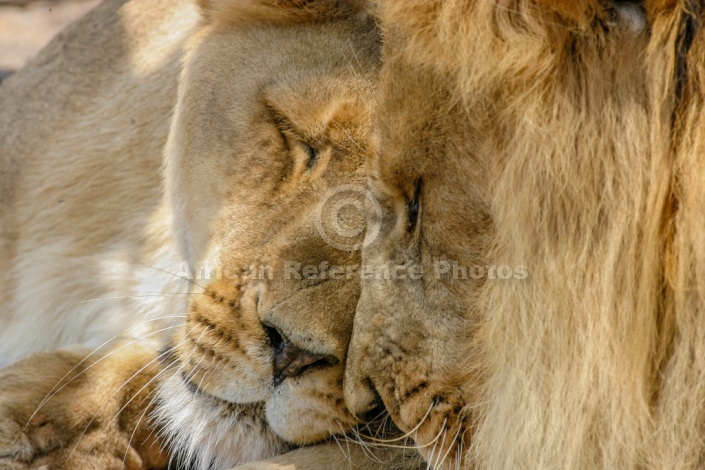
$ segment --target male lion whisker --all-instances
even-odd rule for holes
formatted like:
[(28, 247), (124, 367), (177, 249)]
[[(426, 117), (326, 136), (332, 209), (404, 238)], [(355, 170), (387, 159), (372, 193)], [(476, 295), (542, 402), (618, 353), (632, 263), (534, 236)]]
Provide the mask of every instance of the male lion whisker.
[[(452, 450), (458, 446), (450, 445), (448, 449), (442, 457), (440, 461), (437, 462), (437, 467), (442, 467), (444, 463), (449, 457)], [(462, 426), (458, 426), (458, 428), (455, 433), (453, 437), (451, 443), (455, 443), (460, 435), (461, 434)], [(443, 441), (441, 445), (441, 452), (445, 445), (445, 441), (447, 434), (445, 431)]]
[(466, 431), (464, 431), (456, 447), (456, 451), (455, 453), (456, 457), (455, 462), (455, 468), (456, 470), (460, 470), (463, 453), (464, 441), (464, 436)]
[[(445, 429), (447, 424), (447, 416), (441, 425), (438, 433), (431, 443), (423, 446), (417, 446), (418, 449), (427, 447), (433, 443), (433, 446), (429, 455), (427, 462), (427, 469), (431, 470), (436, 466), (432, 464), (439, 444), (441, 445), (441, 452), (444, 445), (447, 434)], [(439, 442), (440, 436), (444, 437)]]
[(411, 444), (392, 444), (372, 442), (368, 441), (365, 436), (358, 433), (354, 438), (346, 438), (355, 443), (371, 447), (380, 448), (397, 449), (401, 449), (408, 450), (417, 449), (417, 447)]
[(429, 461), (432, 457), (434, 453), (439, 440), (444, 433), (444, 429), (446, 421), (445, 419), (444, 422), (440, 430), (433, 440), (423, 445), (416, 445), (415, 448), (418, 449), (424, 449), (433, 446), (431, 450)]
[(434, 457), (439, 441), (440, 435), (444, 434), (443, 427), (442, 425), (441, 429), (436, 437), (433, 442), (433, 445), (429, 454), (427, 460), (426, 470), (433, 470), (433, 465), (432, 465)]
[(393, 443), (401, 441), (411, 437), (423, 424), (430, 414), (434, 406), (435, 405), (431, 404), (428, 409), (426, 413), (415, 427), (406, 433), (398, 437), (391, 439), (382, 439), (376, 438), (372, 436), (368, 436), (360, 434), (362, 436), (367, 440), (379, 443)]
[[(358, 437), (356, 441), (356, 442), (360, 447), (368, 458), (373, 461), (376, 462), (381, 463), (376, 457), (371, 449), (372, 445), (369, 444), (362, 439)], [(356, 432), (353, 428), (352, 432), (356, 434)]]
[[(168, 350), (161, 353), (138, 370), (119, 387), (113, 393), (103, 404), (98, 411), (99, 413), (108, 404), (110, 399), (112, 398), (130, 382), (148, 367), (153, 364), (156, 364), (151, 368), (154, 368), (162, 356), (168, 355), (171, 352)], [(108, 423), (106, 427), (109, 427), (125, 408), (150, 384), (164, 371), (162, 370), (151, 379), (139, 390), (117, 411), (115, 415)], [(71, 458), (87, 431), (95, 420), (97, 414), (96, 412), (84, 429), (67, 459), (67, 462)]]
[(441, 428), (440, 434), (442, 435), (442, 439), (438, 440), (434, 445), (429, 456), (428, 462), (428, 466), (429, 470), (436, 468), (439, 468), (437, 464), (439, 459), (435, 452), (439, 451), (439, 455), (443, 450), (443, 448), (447, 434), (444, 429), (445, 425), (445, 421), (444, 424)]
[(341, 436), (345, 441), (349, 449), (349, 443), (352, 442), (358, 445), (360, 445), (370, 460), (380, 464), (385, 465), (396, 460), (396, 456), (391, 453), (386, 453), (389, 457), (385, 460), (379, 452), (375, 453), (375, 449), (380, 450), (386, 450), (393, 449), (405, 451), (410, 450), (416, 450), (415, 445), (391, 445), (379, 444), (366, 441), (360, 437), (359, 432), (357, 435), (355, 429), (350, 431), (358, 436), (356, 439), (351, 439), (345, 435)]
[(456, 469), (460, 470), (463, 457), (465, 442), (465, 435), (470, 431), (470, 427), (463, 430), (462, 434), (459, 439), (456, 454)]
[[(186, 325), (186, 323), (182, 323), (151, 332), (133, 340), (108, 353), (104, 356), (59, 387), (60, 384), (74, 371), (97, 352), (112, 341), (118, 338), (120, 334), (114, 336), (96, 348), (69, 370), (52, 388), (38, 405), (36, 410), (31, 415), (24, 427), (25, 432), (32, 420), (45, 404), (74, 380), (90, 369), (104, 360), (113, 354), (145, 338), (168, 330)], [(165, 316), (148, 320), (131, 326), (123, 331), (121, 334), (136, 326), (168, 318), (183, 318), (187, 315), (173, 316)]]
[(416, 449), (415, 445), (400, 445), (392, 444), (381, 442), (376, 442), (368, 440), (369, 436), (361, 435), (357, 429), (350, 430), (354, 435), (354, 437), (342, 436), (351, 442), (362, 445), (370, 447), (382, 448), (395, 449), (402, 449), (407, 450)]
[(380, 423), (377, 427), (377, 429), (374, 437), (378, 439), (383, 439), (384, 433), (385, 428), (387, 427), (391, 418), (389, 414), (385, 411), (380, 414), (381, 417), (383, 415), (382, 419)]

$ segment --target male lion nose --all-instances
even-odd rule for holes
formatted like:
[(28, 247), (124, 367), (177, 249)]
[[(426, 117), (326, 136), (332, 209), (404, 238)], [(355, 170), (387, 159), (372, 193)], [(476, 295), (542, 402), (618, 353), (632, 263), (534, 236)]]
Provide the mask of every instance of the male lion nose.
[(310, 366), (317, 363), (335, 364), (339, 361), (335, 357), (318, 354), (302, 349), (292, 343), (284, 336), (275, 329), (270, 327), (265, 327), (271, 342), (274, 349), (274, 363), (273, 382), (275, 386), (280, 385), (286, 378), (299, 376)]
[(353, 389), (347, 391), (346, 397), (349, 409), (353, 413), (355, 417), (363, 422), (369, 422), (374, 421), (384, 414), (385, 409), (383, 402), (379, 394), (375, 388), (369, 384), (361, 384)]
[(351, 413), (360, 420), (366, 422), (373, 421), (384, 407), (384, 403), (370, 375), (366, 373), (369, 369), (370, 365), (367, 361), (368, 357), (355, 349), (351, 349), (348, 353), (348, 358), (345, 364), (345, 378), (343, 382), (343, 390), (345, 397), (345, 402)]

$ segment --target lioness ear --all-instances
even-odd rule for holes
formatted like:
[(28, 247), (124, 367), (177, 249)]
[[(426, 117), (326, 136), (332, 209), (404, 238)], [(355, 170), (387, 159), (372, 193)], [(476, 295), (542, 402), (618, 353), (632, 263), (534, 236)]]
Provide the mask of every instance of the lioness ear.
[(196, 0), (206, 21), (229, 25), (238, 24), (252, 24), (260, 23), (279, 24), (328, 21), (345, 17), (354, 11), (359, 11), (365, 8), (366, 0)]

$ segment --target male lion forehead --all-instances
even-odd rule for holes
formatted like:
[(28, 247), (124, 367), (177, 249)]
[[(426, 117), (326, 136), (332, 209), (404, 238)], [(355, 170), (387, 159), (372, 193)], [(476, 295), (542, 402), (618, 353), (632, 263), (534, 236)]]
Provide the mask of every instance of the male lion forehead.
[(361, 0), (197, 0), (205, 20), (223, 26), (250, 26), (258, 24), (282, 24), (315, 23), (343, 20), (364, 10), (368, 2)]

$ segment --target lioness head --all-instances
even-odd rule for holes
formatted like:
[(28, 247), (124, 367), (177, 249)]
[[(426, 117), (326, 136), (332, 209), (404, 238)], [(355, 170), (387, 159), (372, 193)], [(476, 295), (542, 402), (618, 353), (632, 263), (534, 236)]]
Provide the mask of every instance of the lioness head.
[(704, 321), (702, 236), (703, 166), (703, 2), (677, 1), (464, 1), (388, 0), (379, 2), (385, 36), (369, 183), (383, 210), (381, 235), (363, 251), (363, 265), (385, 268), (419, 266), (424, 276), (363, 280), (346, 375), (346, 397), (354, 413), (367, 412), (381, 399), (396, 423), (415, 437), (422, 452), (435, 468), (618, 468), (696, 468), (704, 462), (702, 399), (705, 368), (692, 359), (702, 352)]
[(174, 211), (174, 224), (182, 253), (194, 270), (194, 287), (186, 324), (174, 340), (168, 359), (171, 378), (160, 388), (159, 414), (177, 449), (199, 459), (205, 469), (216, 458), (218, 469), (238, 462), (226, 459), (235, 454), (247, 461), (275, 454), (291, 444), (312, 443), (349, 429), (356, 421), (346, 409), (342, 393), (343, 368), (359, 289), (359, 279), (334, 269), (360, 264), (358, 248), (365, 233), (365, 180), (363, 165), (367, 153), (372, 93), (378, 62), (378, 35), (374, 22), (351, 2), (327, 1), (224, 1), (203, 2), (204, 25), (190, 47), (182, 76), (178, 104), (166, 152), (166, 192)]

